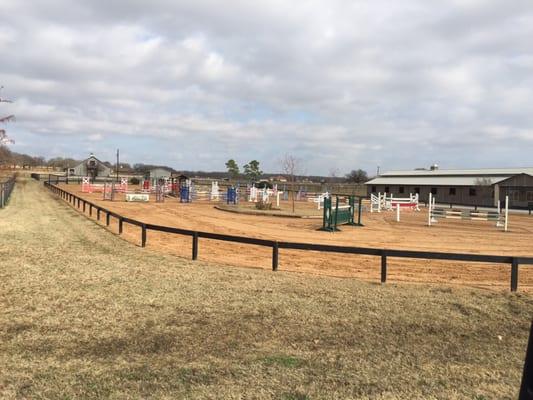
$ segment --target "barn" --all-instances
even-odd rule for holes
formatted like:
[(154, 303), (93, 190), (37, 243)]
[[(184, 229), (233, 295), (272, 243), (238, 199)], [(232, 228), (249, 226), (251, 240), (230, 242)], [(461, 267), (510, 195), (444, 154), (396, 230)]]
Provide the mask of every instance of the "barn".
[(72, 176), (84, 177), (89, 176), (93, 178), (100, 177), (108, 177), (112, 173), (112, 169), (99, 160), (92, 154), (89, 157), (73, 168), (69, 169), (69, 175)]
[(427, 200), (431, 192), (439, 203), (451, 203), (459, 205), (495, 206), (508, 195), (511, 208), (526, 208), (533, 203), (533, 167), (523, 168), (458, 169), (439, 169), (436, 164), (427, 169), (421, 169), (398, 171), (392, 171), (384, 173), (366, 183), (368, 193), (390, 193), (398, 197), (402, 197), (411, 193), (418, 193), (421, 201)]

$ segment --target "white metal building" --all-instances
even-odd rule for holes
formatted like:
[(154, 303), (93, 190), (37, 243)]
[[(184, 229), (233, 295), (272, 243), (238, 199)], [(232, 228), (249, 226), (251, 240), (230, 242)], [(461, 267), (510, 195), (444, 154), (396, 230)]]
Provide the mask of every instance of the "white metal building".
[(533, 202), (533, 167), (521, 168), (504, 168), (448, 170), (440, 169), (435, 165), (428, 169), (421, 169), (401, 171), (392, 171), (384, 173), (366, 183), (368, 193), (388, 192), (398, 197), (412, 193), (419, 193), (422, 202), (428, 199), (430, 191), (436, 197), (437, 202), (469, 205), (488, 206), (494, 206), (508, 195), (511, 207), (527, 207), (529, 203)]

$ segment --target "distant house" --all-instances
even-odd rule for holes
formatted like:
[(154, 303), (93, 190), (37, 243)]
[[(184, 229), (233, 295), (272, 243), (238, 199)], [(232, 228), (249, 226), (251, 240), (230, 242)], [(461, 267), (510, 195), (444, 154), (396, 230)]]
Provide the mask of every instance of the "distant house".
[(69, 168), (68, 175), (73, 176), (84, 177), (89, 176), (93, 178), (100, 177), (108, 177), (112, 172), (111, 168), (107, 166), (102, 162), (96, 158), (92, 153), (90, 157), (83, 161), (79, 164), (73, 168)]
[(287, 178), (285, 176), (279, 175), (278, 176), (274, 176), (269, 179), (270, 181), (275, 182), (287, 182)]
[(127, 164), (124, 164), (120, 163), (119, 166), (119, 174), (122, 175), (136, 175), (136, 171), (131, 168), (132, 167), (127, 167)]
[(529, 202), (533, 202), (533, 168), (505, 168), (450, 170), (439, 169), (436, 164), (428, 169), (419, 169), (408, 171), (392, 171), (384, 173), (365, 183), (368, 193), (386, 192), (398, 197), (404, 197), (410, 193), (418, 193), (422, 201), (427, 200), (430, 192), (435, 196), (437, 202), (485, 206), (493, 206), (504, 200), (505, 196), (509, 196), (510, 206), (517, 208), (526, 208)]

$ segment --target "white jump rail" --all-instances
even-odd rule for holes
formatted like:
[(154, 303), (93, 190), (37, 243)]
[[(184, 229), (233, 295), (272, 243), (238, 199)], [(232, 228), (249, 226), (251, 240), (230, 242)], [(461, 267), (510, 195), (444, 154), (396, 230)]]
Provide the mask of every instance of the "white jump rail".
[(477, 221), (487, 221), (496, 222), (495, 227), (502, 228), (506, 233), (508, 230), (508, 213), (509, 199), (507, 195), (505, 198), (505, 207), (503, 211), (500, 208), (499, 203), (497, 211), (480, 211), (468, 209), (449, 209), (442, 207), (436, 207), (436, 199), (430, 192), (428, 206), (428, 226), (437, 223), (439, 219), (451, 219)]

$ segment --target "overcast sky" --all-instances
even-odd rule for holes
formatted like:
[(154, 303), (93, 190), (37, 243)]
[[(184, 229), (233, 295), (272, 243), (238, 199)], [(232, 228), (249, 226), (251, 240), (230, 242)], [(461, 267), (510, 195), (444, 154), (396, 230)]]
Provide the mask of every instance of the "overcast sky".
[(374, 173), (378, 164), (382, 170), (427, 166), (435, 162), (444, 167), (496, 167), (533, 165), (533, 2), (529, 0), (375, 1), (258, 1), (98, 0), (92, 1), (54, 0), (40, 1), (0, 0), (0, 84), (5, 87), (0, 95), (16, 101), (11, 105), (0, 103), (0, 114), (16, 113), (17, 121), (6, 126), (15, 143), (11, 149), (47, 157), (59, 156), (84, 158), (93, 152), (101, 159), (112, 161), (118, 146), (125, 162), (163, 163), (179, 169), (223, 170), (226, 159), (233, 158), (241, 165), (256, 158), (265, 171), (279, 172), (280, 157), (287, 152), (301, 159), (306, 173), (327, 175), (362, 168)]

